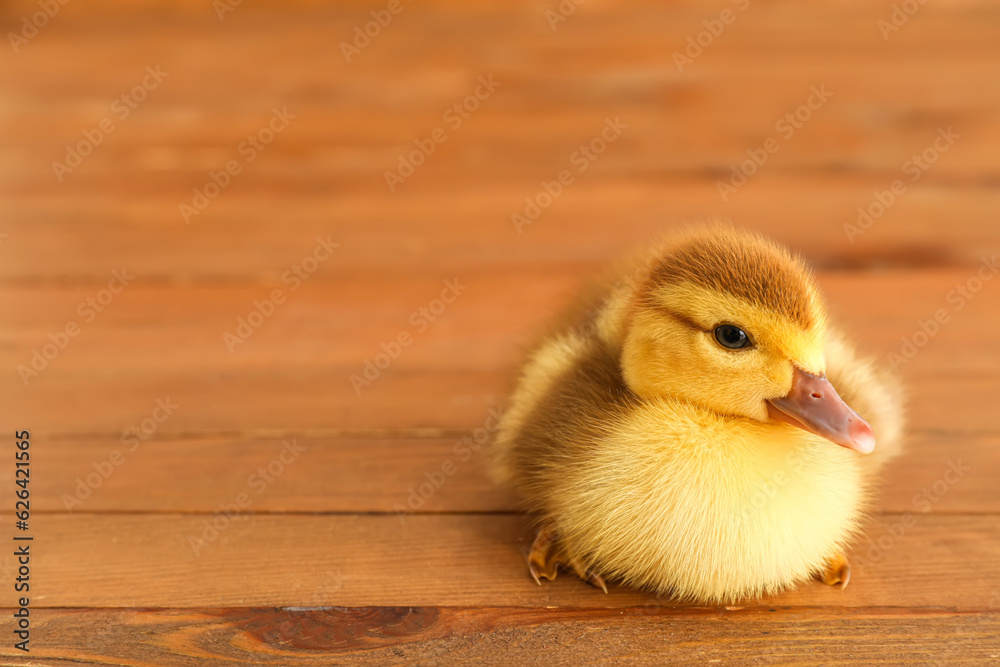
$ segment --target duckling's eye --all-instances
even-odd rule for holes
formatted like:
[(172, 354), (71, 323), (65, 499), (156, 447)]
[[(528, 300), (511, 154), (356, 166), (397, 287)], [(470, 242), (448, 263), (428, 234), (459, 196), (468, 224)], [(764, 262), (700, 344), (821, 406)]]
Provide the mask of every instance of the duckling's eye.
[(741, 329), (733, 325), (720, 325), (714, 330), (715, 337), (719, 344), (728, 349), (741, 349), (752, 346), (749, 336)]

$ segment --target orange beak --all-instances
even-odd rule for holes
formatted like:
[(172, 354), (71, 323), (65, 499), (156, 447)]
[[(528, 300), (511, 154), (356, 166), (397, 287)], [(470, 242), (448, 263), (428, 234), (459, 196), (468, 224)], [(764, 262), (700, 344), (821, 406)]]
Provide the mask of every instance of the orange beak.
[(863, 454), (871, 453), (876, 445), (872, 427), (847, 405), (824, 376), (813, 375), (795, 367), (792, 388), (787, 396), (766, 401), (770, 418), (793, 425)]

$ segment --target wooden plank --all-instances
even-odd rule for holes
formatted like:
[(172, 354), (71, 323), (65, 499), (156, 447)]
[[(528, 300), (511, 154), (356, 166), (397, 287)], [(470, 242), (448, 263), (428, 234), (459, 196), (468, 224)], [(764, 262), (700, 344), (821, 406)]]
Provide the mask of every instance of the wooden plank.
[(1000, 616), (996, 613), (959, 613), (937, 610), (868, 609), (708, 609), (634, 608), (622, 610), (398, 607), (312, 609), (70, 610), (34, 610), (31, 661), (4, 644), (0, 652), (12, 664), (38, 664), (36, 660), (124, 664), (136, 666), (199, 665), (211, 662), (269, 665), (390, 664), (468, 664), (491, 665), (529, 664), (578, 665), (623, 661), (633, 664), (703, 665), (707, 663), (769, 664), (868, 664), (988, 663), (1000, 656)]
[[(6, 402), (12, 392), (4, 392), (4, 400), (23, 428), (31, 428), (41, 437), (63, 434), (109, 434), (118, 439), (124, 431), (150, 417), (157, 406), (156, 401), (168, 399), (181, 406), (156, 428), (159, 435), (214, 434), (278, 435), (310, 428), (327, 435), (364, 434), (411, 435), (453, 433), (479, 428), (487, 418), (487, 410), (500, 404), (511, 383), (506, 373), (429, 372), (381, 379), (372, 394), (358, 397), (348, 383), (348, 374), (323, 370), (285, 372), (263, 369), (235, 375), (218, 371), (196, 374), (120, 375), (85, 372), (60, 377), (43, 374), (29, 394), (20, 394)], [(962, 423), (973, 429), (983, 426), (984, 418)], [(58, 413), (50, 408), (59, 405)]]
[[(401, 509), (418, 513), (509, 512), (517, 509), (514, 500), (488, 480), (483, 452), (473, 438), (390, 439), (386, 438), (342, 439), (295, 437), (267, 439), (225, 438), (157, 438), (136, 444), (135, 452), (116, 439), (69, 438), (43, 442), (35, 456), (32, 498), (36, 511), (113, 512), (213, 512), (248, 489), (248, 480), (280, 455), (286, 440), (302, 448), (300, 459), (285, 468), (280, 480), (257, 497), (248, 513), (292, 512), (393, 513)], [(878, 489), (877, 510), (892, 513), (1000, 513), (994, 480), (1000, 477), (1000, 435), (976, 436), (917, 434), (908, 437), (905, 456), (890, 464)], [(12, 471), (0, 469), (0, 486), (12, 483)], [(422, 490), (436, 489), (427, 498), (420, 494)]]
[[(28, 378), (29, 388), (47, 376), (85, 372), (97, 366), (115, 375), (182, 373), (208, 369), (231, 372), (326, 367), (330, 375), (362, 373), (365, 365), (405, 332), (411, 339), (383, 375), (430, 370), (453, 371), (508, 371), (521, 360), (525, 348), (556, 311), (564, 307), (598, 266), (581, 264), (514, 273), (488, 266), (471, 275), (425, 271), (421, 275), (361, 276), (328, 275), (323, 263), (303, 282), (289, 271), (286, 276), (302, 285), (281, 281), (282, 272), (249, 284), (158, 285), (134, 272), (136, 279), (117, 296), (106, 293), (112, 270), (99, 285), (10, 285), (0, 288), (0, 307), (8, 314), (0, 360), (11, 367), (31, 364), (33, 350), (41, 349), (73, 320), (82, 330), (37, 378)], [(1000, 371), (1000, 349), (990, 344), (1000, 328), (996, 313), (1000, 284), (989, 264), (966, 268), (884, 271), (821, 271), (818, 276), (835, 325), (848, 333), (865, 354), (893, 363), (909, 376)], [(240, 318), (246, 319), (258, 303), (269, 300), (276, 288), (284, 299), (244, 342), (227, 342), (224, 333), (236, 334)], [(104, 306), (85, 303), (99, 296), (113, 298)], [(921, 345), (904, 349), (904, 337)]]
[[(570, 294), (584, 267), (567, 276), (552, 272), (512, 275), (499, 272), (458, 278), (467, 289), (423, 330), (410, 317), (442, 293), (442, 277), (336, 280), (309, 282), (297, 293), (277, 281), (256, 286), (157, 287), (139, 284), (129, 286), (88, 325), (76, 313), (77, 304), (96, 293), (94, 287), (10, 287), (0, 290), (0, 306), (9, 315), (0, 360), (14, 371), (0, 386), (0, 394), (25, 426), (43, 434), (120, 434), (150, 415), (157, 399), (169, 398), (181, 406), (159, 430), (161, 435), (194, 432), (254, 433), (263, 430), (291, 433), (320, 428), (327, 433), (428, 428), (463, 432), (482, 426), (488, 408), (501, 404), (512, 384), (521, 350), (550, 312)], [(834, 273), (821, 276), (839, 320), (861, 343), (863, 351), (881, 356), (904, 353), (903, 338), (913, 339), (938, 310), (944, 309), (949, 321), (899, 369), (912, 398), (912, 428), (957, 432), (996, 431), (996, 421), (983, 402), (969, 398), (997, 391), (1000, 351), (992, 344), (996, 334), (995, 283), (989, 282), (959, 309), (949, 292), (975, 274), (958, 269), (938, 272)], [(248, 340), (229, 353), (222, 337), (275, 287), (283, 287), (288, 300)], [(26, 386), (18, 380), (16, 367), (31, 364), (32, 355), (71, 319), (81, 324), (81, 333)], [(404, 331), (414, 340), (370, 385), (356, 389), (351, 379)]]
[[(85, 193), (7, 192), (6, 238), (0, 248), (0, 277), (6, 280), (55, 276), (97, 282), (122, 264), (144, 277), (166, 280), (255, 279), (281, 273), (310, 253), (320, 235), (342, 245), (334, 258), (322, 267), (322, 274), (345, 276), (425, 273), (430, 265), (444, 273), (467, 275), (489, 265), (530, 272), (575, 263), (601, 263), (664, 232), (713, 216), (726, 218), (769, 235), (799, 251), (822, 266), (972, 266), (1000, 250), (994, 214), (1000, 204), (995, 188), (917, 182), (860, 236), (848, 236), (844, 226), (857, 224), (858, 208), (873, 205), (875, 189), (884, 190), (895, 176), (866, 178), (759, 175), (725, 203), (719, 197), (714, 177), (610, 175), (584, 174), (519, 235), (511, 222), (511, 214), (525, 211), (525, 198), (538, 195), (541, 179), (551, 180), (569, 151), (537, 178), (522, 177), (506, 183), (472, 184), (462, 188), (436, 181), (390, 197), (378, 175), (359, 193), (316, 194), (312, 185), (278, 193), (271, 186), (299, 168), (282, 160), (275, 173), (236, 181), (190, 225), (184, 225), (177, 207), (200, 181), (111, 193), (89, 187)], [(615, 234), (607, 233), (608, 220), (614, 220)]]
[[(422, 372), (381, 376), (371, 392), (358, 396), (345, 381), (349, 375), (326, 371), (227, 373), (221, 372), (192, 375), (165, 374), (154, 377), (83, 373), (43, 375), (28, 393), (5, 392), (4, 400), (18, 420), (16, 428), (31, 428), (41, 437), (104, 435), (119, 439), (124, 431), (150, 417), (157, 406), (156, 401), (168, 398), (180, 406), (155, 432), (161, 437), (182, 437), (192, 434), (268, 437), (308, 432), (329, 436), (386, 435), (405, 437), (449, 434), (458, 438), (483, 426), (492, 408), (501, 408), (512, 385), (513, 368), (508, 372)], [(1000, 379), (994, 374), (942, 374), (907, 378), (904, 385), (910, 393), (908, 427), (914, 431), (939, 431), (959, 437), (997, 433), (996, 417), (981, 398), (1000, 394)]]
[[(581, 8), (561, 30), (550, 30), (542, 8), (458, 6), (452, 3), (425, 3), (415, 12), (406, 12), (347, 68), (337, 40), (309, 41), (310, 35), (341, 32), (347, 40), (355, 23), (370, 20), (369, 5), (325, 7), (323, 12), (278, 13), (244, 5), (221, 27), (213, 11), (201, 5), (199, 14), (186, 20), (164, 23), (158, 19), (168, 12), (137, 15), (124, 9), (132, 29), (124, 33), (116, 22), (90, 21), (91, 5), (61, 10), (60, 19), (31, 44), (33, 61), (26, 59), (4, 77), (29, 83), (23, 73), (45, 68), (50, 76), (71, 78), (80, 62), (67, 62), (64, 69), (52, 68), (48, 57), (66, 47), (66, 42), (93, 41), (95, 48), (88, 52), (89, 60), (108, 65), (87, 79), (98, 83), (114, 77), (126, 66), (114, 57), (116, 47), (138, 45), (142, 54), (160, 52), (172, 32), (212, 33), (213, 44), (191, 43), (192, 53), (209, 51), (221, 44), (249, 52), (254, 60), (273, 67), (240, 69), (229, 61), (219, 61), (218, 66), (240, 71), (240, 81), (272, 75), (276, 69), (300, 57), (304, 50), (335, 56), (327, 77), (348, 78), (356, 71), (377, 69), (384, 80), (393, 81), (398, 69), (461, 64), (456, 55), (486, 62), (490, 52), (472, 48), (482, 36), (509, 35), (508, 47), (529, 51), (552, 62), (549, 68), (516, 68), (522, 77), (545, 77), (598, 65), (592, 76), (622, 61), (653, 63), (676, 73), (671, 51), (684, 49), (686, 38), (705, 28), (701, 22), (718, 14), (695, 3), (631, 3)], [(747, 65), (738, 55), (775, 58), (775, 65), (793, 68), (821, 56), (851, 62), (864, 55), (870, 66), (885, 63), (906, 72), (908, 56), (917, 56), (931, 72), (936, 64), (962, 58), (982, 62), (998, 51), (988, 25), (997, 8), (984, 0), (931, 8), (887, 43), (874, 24), (892, 10), (890, 1), (849, 6), (826, 3), (810, 6), (808, 10), (787, 6), (738, 13), (740, 21), (715, 42), (686, 74), (697, 79), (727, 61), (731, 72)], [(416, 41), (427, 23), (460, 23), (466, 28), (438, 45), (439, 58), (405, 59), (399, 51)], [(258, 34), (276, 25), (299, 48), (256, 53), (249, 47)], [(290, 82), (316, 75), (321, 66), (314, 62), (285, 74)], [(927, 85), (928, 78), (898, 76), (885, 81), (885, 86)], [(580, 59), (553, 59), (553, 50), (580, 54)], [(918, 46), (941, 49), (932, 59)], [(202, 91), (213, 92), (206, 78), (201, 79)], [(535, 94), (544, 101), (548, 91), (539, 90)], [(113, 33), (114, 41), (95, 39)], [(965, 95), (990, 93), (971, 89)], [(856, 72), (861, 80), (871, 70)], [(415, 90), (419, 97), (434, 91)], [(397, 70), (384, 70), (389, 61)], [(233, 85), (223, 79), (216, 86)]]
[[(444, 47), (457, 53), (463, 66), (415, 60), (397, 76), (386, 77), (383, 66), (422, 34), (429, 20), (457, 21), (435, 8), (420, 21), (402, 21), (351, 68), (342, 63), (332, 33), (349, 33), (367, 11), (280, 18), (245, 7), (225, 25), (201, 6), (205, 22), (168, 24), (151, 17), (123, 34), (116, 22), (73, 22), (77, 8), (66, 9), (32, 45), (33, 52), (0, 74), (4, 88), (18, 91), (8, 107), (10, 147), (0, 154), (10, 212), (2, 275), (98, 274), (122, 262), (158, 273), (274, 270), (272, 244), (292, 263), (316, 234), (336, 230), (351, 248), (371, 248), (341, 260), (380, 269), (408, 261), (472, 265), (511, 229), (508, 216), (552, 176), (609, 112), (624, 114), (632, 125), (627, 136), (588, 170), (531, 231), (534, 243), (568, 244), (590, 257), (607, 252), (607, 239), (578, 233), (581, 224), (602, 225), (613, 218), (624, 245), (643, 238), (664, 222), (720, 213), (773, 231), (802, 247), (839, 258), (854, 252), (841, 228), (898, 174), (904, 161), (927, 146), (939, 126), (955, 122), (964, 136), (862, 240), (886, 249), (905, 241), (955, 250), (967, 261), (996, 246), (993, 228), (996, 129), (987, 121), (1000, 103), (996, 87), (977, 85), (994, 73), (997, 47), (988, 20), (997, 10), (989, 2), (926, 11), (886, 44), (873, 26), (892, 6), (754, 10), (720, 38), (690, 76), (676, 75), (663, 43), (701, 29), (705, 9), (691, 3), (678, 8), (635, 5), (633, 17), (613, 23), (629, 40), (599, 39), (615, 14), (596, 7), (582, 8), (562, 30), (549, 32), (540, 11), (521, 11), (502, 21), (496, 8), (465, 10), (470, 26)], [(169, 79), (66, 183), (55, 182), (50, 164), (81, 131), (104, 115), (108, 100), (134, 85), (136, 60), (118, 57), (123, 47), (143, 62), (157, 61), (184, 32), (195, 29), (212, 36), (192, 45), (191, 62), (213, 62), (217, 76), (205, 77), (180, 62)], [(506, 86), (445, 144), (407, 186), (390, 197), (382, 177), (404, 147), (440, 122), (441, 111), (468, 93), (478, 73), (499, 64), (471, 45), (520, 34), (526, 60), (543, 56), (550, 67), (499, 69)], [(336, 106), (307, 94), (289, 100), (301, 113), (295, 124), (189, 228), (180, 221), (176, 206), (226, 159), (278, 99), (245, 92), (273, 89), (279, 79), (285, 90), (326, 90), (353, 103)], [(818, 78), (837, 91), (825, 113), (794, 136), (729, 203), (720, 201), (714, 182), (770, 132), (773, 125)], [(259, 51), (259, 34), (273, 34), (276, 24), (298, 44), (323, 44), (325, 50)], [(517, 238), (515, 257), (552, 257)], [(366, 92), (375, 73), (385, 79), (380, 94)], [(221, 63), (211, 55), (220, 47), (235, 56)], [(56, 106), (46, 96), (57, 85), (61, 93)], [(153, 229), (165, 236), (152, 245), (146, 235)], [(849, 175), (846, 191), (827, 192)], [(795, 28), (773, 30), (778, 17)], [(453, 233), (483, 227), (484, 236)], [(405, 232), (387, 245), (381, 234)], [(823, 174), (819, 184), (795, 176)]]
[[(997, 58), (910, 64), (911, 72), (884, 66), (850, 78), (842, 63), (836, 70), (815, 62), (774, 67), (790, 81), (766, 97), (750, 98), (762, 83), (746, 76), (720, 89), (685, 80), (665, 68), (658, 76), (627, 66), (594, 79), (548, 71), (536, 79), (487, 65), (458, 71), (441, 81), (437, 72), (415, 71), (434, 93), (412, 99), (416, 108), (402, 109), (390, 95), (368, 105), (332, 112), (328, 106), (281, 97), (248, 99), (242, 112), (232, 113), (230, 100), (197, 88), (197, 72), (162, 62), (169, 75), (134, 114), (124, 118), (109, 104), (143, 80), (145, 65), (161, 64), (161, 57), (150, 58), (51, 110), (42, 95), (26, 90), (10, 120), (25, 129), (4, 152), (5, 162), (24, 161), (24, 170), (11, 174), (16, 185), (30, 192), (57, 189), (80, 194), (96, 183), (121, 193), (139, 184), (182, 185), (223, 166), (228, 159), (244, 160), (236, 147), (271, 121), (275, 108), (288, 110), (290, 121), (236, 180), (242, 183), (269, 180), (272, 188), (297, 182), (312, 189), (334, 177), (336, 185), (367, 181), (371, 189), (388, 192), (382, 170), (398, 168), (398, 156), (440, 127), (449, 137), (398, 190), (404, 192), (447, 177), (474, 184), (487, 174), (510, 179), (522, 174), (533, 179), (567, 167), (573, 150), (602, 133), (606, 119), (619, 119), (622, 133), (587, 166), (599, 174), (668, 175), (716, 172), (728, 179), (730, 167), (772, 136), (780, 146), (759, 166), (759, 172), (870, 172), (871, 176), (900, 171), (905, 161), (937, 143), (942, 155), (931, 157), (920, 178), (932, 182), (988, 183), (992, 170), (986, 147), (996, 143), (1000, 134), (979, 116), (1000, 106), (997, 92), (970, 93), (972, 84), (993, 72)], [(67, 144), (76, 144), (105, 117), (118, 123), (112, 133), (60, 179), (52, 169), (52, 160), (66, 162)], [(461, 126), (446, 112), (480, 87), (479, 76), (492, 76), (497, 90)], [(796, 131), (781, 120), (806, 102), (821, 83), (830, 101)], [(585, 102), (624, 74), (640, 80), (635, 90), (620, 91), (628, 98), (616, 104)], [(194, 128), (171, 122), (195, 113), (188, 100), (207, 97), (208, 116)], [(344, 97), (367, 97), (366, 82), (360, 78), (332, 85)], [(940, 109), (920, 97), (932, 92), (962, 95), (956, 108)], [(928, 76), (920, 85), (873, 92), (892, 73), (911, 83), (920, 72)], [(325, 70), (316, 70), (302, 86), (331, 86)], [(540, 108), (536, 88), (547, 85), (555, 98), (550, 108)], [(666, 97), (688, 98), (668, 111), (649, 108)], [(893, 127), (876, 126), (879, 110), (903, 122)], [(735, 118), (725, 113), (726, 104), (743, 104), (746, 112)], [(750, 56), (747, 70), (773, 64)], [(905, 112), (899, 100), (910, 100), (918, 109)], [(46, 114), (29, 114), (34, 105), (45, 107)], [(119, 182), (106, 182), (109, 172), (122, 176)], [(276, 63), (260, 64), (276, 76)], [(286, 172), (295, 160), (300, 168)]]
[[(483, 450), (471, 438), (467, 444), (458, 438), (402, 439), (371, 438), (353, 439), (288, 438), (268, 440), (210, 438), (150, 440), (131, 451), (116, 440), (56, 440), (39, 447), (34, 466), (37, 478), (32, 491), (33, 507), (43, 511), (212, 512), (241, 493), (255, 490), (247, 481), (281, 455), (285, 442), (293, 442), (301, 457), (283, 471), (280, 481), (268, 487), (246, 512), (393, 512), (398, 508), (408, 508), (412, 489), (418, 512), (509, 512), (515, 508), (512, 500), (488, 481), (483, 464)], [(429, 480), (441, 483), (426, 500), (415, 491)], [(109, 469), (105, 463), (115, 450), (121, 453), (124, 462)], [(12, 478), (12, 472), (0, 470), (0, 485)], [(175, 481), (168, 485), (161, 484), (164, 474)], [(108, 473), (106, 478), (92, 476), (99, 469)], [(450, 472), (441, 475), (442, 465)]]
[[(648, 594), (612, 588), (608, 596), (569, 576), (538, 587), (527, 574), (523, 552), (531, 538), (525, 517), (504, 515), (364, 516), (236, 515), (229, 521), (220, 516), (127, 514), (93, 515), (38, 514), (30, 520), (37, 550), (32, 552), (32, 589), (35, 607), (103, 607), (298, 606), (307, 598), (312, 606), (577, 606), (618, 608), (667, 603)], [(952, 611), (979, 611), (996, 602), (1000, 589), (1000, 526), (995, 516), (883, 515), (852, 552), (854, 572), (850, 586), (844, 591), (815, 582), (768, 600), (771, 605), (851, 607), (889, 606), (946, 608)], [(211, 521), (217, 521), (220, 532), (213, 537)], [(192, 547), (191, 538), (206, 540)]]

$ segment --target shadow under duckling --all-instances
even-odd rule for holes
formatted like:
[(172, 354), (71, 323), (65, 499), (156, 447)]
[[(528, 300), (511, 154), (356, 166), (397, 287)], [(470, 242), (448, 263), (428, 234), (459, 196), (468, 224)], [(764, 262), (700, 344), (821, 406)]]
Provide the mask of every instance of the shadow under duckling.
[(775, 593), (813, 576), (844, 587), (851, 576), (844, 550), (860, 526), (876, 471), (900, 450), (902, 411), (898, 386), (857, 355), (839, 333), (831, 330), (815, 280), (802, 260), (760, 236), (724, 225), (691, 231), (660, 244), (611, 274), (536, 348), (525, 365), (491, 452), (494, 478), (513, 489), (542, 522), (528, 561), (532, 577), (554, 579), (561, 566), (606, 591), (605, 579), (698, 603), (728, 603)]

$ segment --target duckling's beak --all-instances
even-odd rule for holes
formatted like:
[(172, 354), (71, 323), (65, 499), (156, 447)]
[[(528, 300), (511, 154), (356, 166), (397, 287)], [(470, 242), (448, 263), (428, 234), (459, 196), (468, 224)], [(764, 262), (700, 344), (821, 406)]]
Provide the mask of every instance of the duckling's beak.
[(791, 391), (785, 397), (768, 400), (768, 413), (771, 418), (793, 425), (863, 454), (871, 453), (875, 445), (874, 433), (870, 425), (847, 405), (824, 376), (811, 374), (795, 367)]

